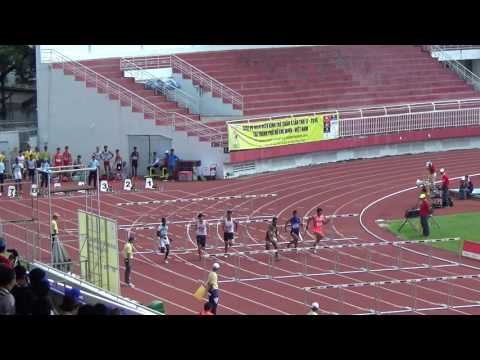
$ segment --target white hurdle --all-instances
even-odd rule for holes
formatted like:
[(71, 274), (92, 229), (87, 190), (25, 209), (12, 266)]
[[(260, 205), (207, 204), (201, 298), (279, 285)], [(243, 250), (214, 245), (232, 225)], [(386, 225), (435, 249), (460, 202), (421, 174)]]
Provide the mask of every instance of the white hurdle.
[(275, 197), (279, 195), (272, 193), (268, 193), (266, 194), (257, 194), (235, 195), (229, 196), (211, 197), (189, 198), (184, 199), (182, 198), (177, 199), (157, 200), (134, 202), (117, 203), (116, 206), (120, 207), (125, 206), (130, 206), (153, 205), (159, 205), (177, 203), (193, 202), (208, 201), (213, 201), (235, 199), (247, 199), (262, 198)]

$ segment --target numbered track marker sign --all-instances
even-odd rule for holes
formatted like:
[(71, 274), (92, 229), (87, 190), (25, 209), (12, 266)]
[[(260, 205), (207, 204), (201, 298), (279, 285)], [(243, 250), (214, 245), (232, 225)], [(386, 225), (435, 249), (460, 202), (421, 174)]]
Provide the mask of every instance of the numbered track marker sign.
[(148, 177), (149, 178), (146, 178), (145, 184), (145, 188), (148, 189), (153, 189), (153, 182), (152, 178)]
[(131, 179), (125, 179), (124, 182), (124, 190), (127, 191), (131, 191), (132, 187), (132, 184)]
[(30, 192), (31, 196), (36, 197), (38, 192), (37, 186), (36, 184), (32, 184), (31, 186), (31, 190)]
[[(85, 186), (85, 183), (83, 181), (79, 181), (81, 182), (78, 182), (78, 186), (81, 187)], [(84, 190), (80, 190), (77, 192), (82, 193), (86, 193), (86, 191)]]
[(10, 185), (8, 188), (8, 194), (7, 194), (9, 198), (12, 198), (16, 196), (16, 190), (15, 186)]
[(107, 192), (108, 190), (108, 181), (104, 180), (103, 179), (100, 183), (100, 191), (103, 192)]

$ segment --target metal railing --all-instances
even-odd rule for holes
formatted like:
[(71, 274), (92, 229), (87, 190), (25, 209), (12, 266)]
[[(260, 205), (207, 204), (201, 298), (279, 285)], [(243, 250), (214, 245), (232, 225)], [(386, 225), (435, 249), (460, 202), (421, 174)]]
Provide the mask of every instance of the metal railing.
[(322, 115), (337, 115), (339, 119), (339, 137), (363, 136), (439, 128), (473, 126), (480, 126), (480, 99), (451, 100), (434, 102), (393, 105), (355, 109), (331, 110), (259, 117), (228, 121), (226, 125), (240, 123), (253, 124), (257, 122), (268, 121), (288, 117), (296, 117)]
[(175, 55), (168, 56), (158, 56), (136, 57), (125, 57), (120, 59), (120, 69), (125, 71), (135, 69), (134, 65), (143, 69), (157, 69), (169, 67), (180, 72), (180, 73), (190, 77), (195, 82), (206, 91), (210, 91), (212, 95), (216, 95), (232, 103), (232, 105), (238, 107), (242, 112), (244, 108), (244, 98), (241, 94), (220, 82), (193, 65)]
[[(163, 95), (170, 101), (178, 103), (179, 105), (187, 108), (195, 114), (199, 114), (199, 106), (200, 104), (199, 99), (192, 96), (177, 88), (170, 90), (163, 87), (159, 89), (155, 89), (156, 93), (158, 91)], [(142, 82), (150, 80), (160, 80), (159, 77), (149, 72), (135, 63), (127, 59), (122, 59), (122, 65), (129, 68), (128, 72), (129, 71), (133, 71), (135, 75), (135, 78), (139, 77), (142, 79), (136, 81)]]
[(432, 45), (430, 46), (434, 46), (443, 50), (453, 51), (458, 50), (465, 50), (480, 49), (480, 45)]
[(162, 109), (138, 95), (80, 63), (67, 57), (53, 49), (41, 49), (42, 63), (49, 63), (54, 68), (59, 68), (70, 72), (75, 76), (80, 78), (88, 84), (92, 84), (98, 89), (107, 94), (111, 97), (119, 100), (121, 105), (129, 106), (135, 111), (143, 112), (147, 118), (153, 119), (158, 125), (170, 126), (177, 130), (183, 130), (192, 135), (206, 139), (214, 146), (219, 146), (225, 142), (226, 138), (225, 134), (198, 121), (196, 121), (182, 114), (174, 112), (168, 112)]
[(439, 62), (443, 65), (443, 66), (453, 71), (463, 80), (474, 87), (476, 90), (480, 91), (480, 77), (475, 74), (463, 65), (458, 61), (453, 58), (445, 48), (437, 45), (430, 45), (425, 47), (423, 48), (431, 52), (433, 57), (433, 51), (439, 55), (434, 57), (440, 57), (445, 60)]

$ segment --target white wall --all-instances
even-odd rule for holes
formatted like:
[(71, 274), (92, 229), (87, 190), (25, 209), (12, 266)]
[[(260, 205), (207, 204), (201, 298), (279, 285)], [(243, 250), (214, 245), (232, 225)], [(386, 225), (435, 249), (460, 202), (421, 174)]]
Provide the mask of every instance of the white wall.
[(48, 65), (44, 64), (37, 68), (39, 143), (40, 147), (47, 141), (51, 153), (57, 147), (69, 146), (74, 155), (80, 154), (84, 160), (89, 159), (96, 146), (108, 145), (111, 150), (119, 149), (124, 159), (128, 159), (128, 135), (161, 135), (172, 139), (172, 144), (181, 159), (202, 160), (202, 167), (216, 162), (219, 166), (219, 174), (224, 174), (222, 165), (224, 157), (223, 149), (211, 148), (210, 143), (200, 142), (196, 138), (187, 136), (184, 132), (174, 131), (171, 127), (155, 125), (153, 120), (145, 120), (142, 113), (132, 113), (129, 107), (120, 107), (119, 102), (110, 100), (106, 94), (98, 94), (95, 88), (87, 88), (84, 82), (74, 80), (73, 76), (65, 76), (62, 70), (51, 70)]
[(42, 49), (53, 49), (74, 60), (80, 60), (104, 58), (114, 57), (135, 56), (164, 55), (168, 55), (178, 53), (188, 53), (202, 51), (210, 51), (231, 50), (257, 48), (271, 48), (282, 47), (305, 46), (312, 46), (310, 45), (38, 45)]
[[(374, 158), (407, 154), (415, 154), (429, 152), (438, 152), (459, 149), (463, 149), (480, 148), (480, 137), (471, 137), (469, 138), (455, 138), (447, 140), (438, 140), (423, 142), (417, 142), (401, 144), (382, 145), (353, 149), (348, 149), (336, 151), (327, 151), (284, 157), (260, 160), (236, 164), (224, 164), (224, 168), (225, 174), (234, 177), (290, 169), (305, 166), (309, 166), (333, 162), (364, 158)], [(242, 167), (246, 170), (238, 172), (233, 176), (235, 167), (239, 168)]]
[(435, 52), (437, 51), (432, 52), (432, 56), (436, 58), (440, 61), (451, 60), (449, 59), (458, 60), (465, 60), (480, 59), (480, 49), (472, 49), (470, 50), (447, 50), (440, 52)]

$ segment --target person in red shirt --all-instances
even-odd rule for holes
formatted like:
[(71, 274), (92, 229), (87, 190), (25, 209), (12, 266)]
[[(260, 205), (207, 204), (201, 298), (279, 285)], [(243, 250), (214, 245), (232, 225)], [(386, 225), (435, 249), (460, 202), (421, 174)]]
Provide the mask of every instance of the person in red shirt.
[(429, 235), (429, 226), (428, 219), (430, 215), (430, 207), (429, 203), (425, 194), (421, 194), (420, 197), (421, 201), (420, 208), (420, 219), (423, 232), (423, 236), (428, 237)]
[(442, 183), (441, 187), (442, 193), (442, 207), (446, 207), (448, 206), (449, 190), (449, 179), (445, 171), (443, 168), (439, 170), (442, 175)]
[(6, 251), (6, 244), (5, 240), (1, 237), (0, 238), (0, 266), (3, 265), (11, 269), (13, 268), (12, 263), (7, 252)]
[[(64, 166), (68, 166), (72, 165), (72, 156), (70, 152), (69, 151), (69, 147), (65, 145), (65, 149), (63, 155), (62, 154), (63, 160), (63, 164)], [(70, 179), (71, 175), (71, 173), (68, 173), (67, 178), (68, 179)]]
[(203, 310), (198, 314), (201, 315), (214, 315), (211, 311), (212, 306), (210, 302), (206, 302), (204, 305)]
[(61, 152), (61, 149), (59, 147), (56, 149), (57, 151), (54, 156), (54, 165), (55, 167), (64, 165), (63, 164), (63, 156)]

